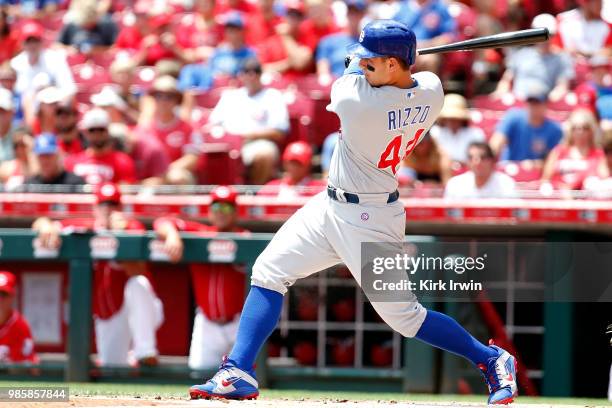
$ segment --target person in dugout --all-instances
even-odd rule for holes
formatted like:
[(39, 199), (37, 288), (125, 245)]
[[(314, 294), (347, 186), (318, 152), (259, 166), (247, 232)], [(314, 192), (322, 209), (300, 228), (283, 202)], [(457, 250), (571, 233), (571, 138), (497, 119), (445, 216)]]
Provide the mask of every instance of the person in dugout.
[(13, 273), (6, 271), (0, 271), (0, 365), (5, 364), (23, 363), (28, 364), (37, 364), (39, 361), (34, 349), (34, 343), (29, 325), (25, 318), (14, 308), (14, 303), (17, 289), (16, 278)]
[[(147, 264), (140, 261), (127, 261), (99, 260), (94, 262), (93, 306), (96, 342), (98, 357), (97, 363), (101, 366), (154, 366), (158, 364), (158, 353), (156, 339), (156, 332), (163, 322), (163, 305), (155, 293), (149, 278)], [(37, 232), (42, 248), (60, 248), (61, 244), (60, 232), (91, 231), (100, 234), (116, 231), (145, 232), (145, 226), (138, 221), (126, 217), (121, 208), (121, 193), (117, 184), (106, 182), (95, 187), (95, 201), (92, 217), (86, 218), (72, 218), (56, 221), (43, 217), (36, 219), (32, 227)]]
[[(240, 314), (243, 306), (245, 285), (245, 272), (243, 267), (231, 264), (209, 263), (193, 263), (189, 265), (197, 308), (194, 322), (188, 361), (189, 367), (194, 370), (216, 368), (220, 359), (229, 352), (235, 341)], [(250, 234), (247, 230), (237, 226), (237, 192), (229, 186), (218, 186), (211, 193), (212, 200), (209, 215), (212, 226), (207, 225), (174, 217), (162, 217), (154, 220), (154, 230), (164, 242), (164, 249), (171, 262), (178, 262), (183, 258), (184, 245), (179, 232), (194, 232), (201, 236), (214, 237), (220, 232)]]

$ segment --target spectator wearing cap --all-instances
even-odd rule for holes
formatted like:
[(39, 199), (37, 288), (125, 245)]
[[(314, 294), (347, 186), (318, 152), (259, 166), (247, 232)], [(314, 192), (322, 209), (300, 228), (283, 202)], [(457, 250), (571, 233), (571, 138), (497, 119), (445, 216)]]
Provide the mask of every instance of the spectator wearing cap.
[(28, 127), (36, 134), (47, 132), (54, 132), (56, 125), (56, 111), (59, 104), (64, 98), (64, 96), (59, 88), (52, 86), (48, 86), (36, 93), (32, 113), (25, 109), (25, 121)]
[(26, 320), (14, 307), (17, 289), (16, 277), (13, 273), (6, 271), (0, 271), (0, 364), (27, 363), (37, 364), (39, 361), (34, 349), (34, 343), (29, 324)]
[(270, 88), (264, 87), (261, 81), (261, 66), (256, 59), (249, 59), (243, 65), (239, 78), (243, 85), (241, 88), (227, 90), (223, 92), (219, 101), (210, 115), (208, 123), (209, 128), (220, 127), (227, 133), (241, 136), (243, 141), (241, 152), (243, 162), (247, 168), (249, 181), (254, 184), (264, 184), (272, 178), (279, 155), (278, 147), (276, 143), (282, 141), (289, 129), (289, 122), (287, 106), (280, 91)]
[(59, 149), (62, 155), (74, 155), (83, 151), (85, 146), (85, 136), (78, 126), (78, 114), (73, 100), (62, 100), (57, 105), (55, 113), (55, 133)]
[(475, 142), (470, 145), (467, 152), (469, 167), (469, 171), (451, 178), (446, 185), (444, 195), (445, 199), (470, 199), (493, 198), (511, 198), (516, 197), (515, 181), (509, 176), (501, 172), (495, 170), (496, 164), (496, 159), (490, 146), (482, 142)]
[[(37, 161), (37, 173), (25, 180), (25, 185), (39, 185), (43, 184), (76, 186), (85, 184), (85, 180), (81, 177), (67, 171), (63, 167), (60, 152), (56, 136), (51, 133), (44, 133), (37, 136), (34, 141), (33, 151)], [(74, 188), (70, 190), (62, 192), (73, 192)]]
[(44, 29), (37, 21), (30, 21), (21, 26), (20, 35), (23, 51), (11, 60), (11, 65), (17, 74), (17, 79), (14, 90), (24, 97), (35, 92), (37, 86), (40, 82), (34, 79), (38, 76), (43, 75), (47, 77), (50, 84), (60, 89), (63, 95), (72, 95), (76, 93), (76, 86), (65, 56), (64, 52), (60, 50), (54, 50), (47, 48), (43, 45), (43, 39)]
[[(235, 341), (240, 314), (244, 300), (245, 276), (243, 268), (238, 265), (214, 263), (191, 263), (189, 267), (192, 279), (192, 286), (197, 307), (193, 327), (188, 364), (191, 369), (208, 369), (216, 367), (220, 358), (229, 352)], [(237, 193), (231, 186), (218, 186), (211, 193), (211, 203), (209, 211), (211, 226), (175, 217), (162, 217), (155, 220), (153, 226), (155, 231), (164, 242), (164, 249), (171, 262), (178, 262), (183, 258), (184, 244), (179, 232), (190, 232), (206, 237), (214, 237), (219, 233), (250, 234), (247, 230), (241, 228), (237, 225), (238, 215)]]
[(317, 48), (316, 55), (317, 73), (319, 77), (319, 82), (323, 84), (328, 84), (332, 82), (332, 78), (341, 76), (345, 70), (344, 62), (346, 55), (346, 47), (358, 41), (362, 26), (362, 22), (367, 10), (367, 4), (365, 0), (345, 0), (347, 8), (347, 25), (344, 31), (326, 36), (322, 38)]
[(311, 72), (313, 55), (313, 51), (308, 45), (305, 36), (300, 34), (300, 28), (304, 20), (305, 14), (304, 6), (300, 0), (292, 0), (286, 4), (287, 11), (284, 21), (276, 26), (275, 34), (269, 37), (258, 46), (257, 53), (263, 65), (265, 71), (282, 75), (286, 80), (293, 80), (299, 77), (303, 77)]
[(13, 94), (8, 90), (0, 87), (0, 163), (14, 158), (14, 153), (12, 135), (14, 127), (13, 126), (13, 117), (14, 113)]
[[(401, 4), (397, 14), (392, 18), (407, 25), (415, 34), (417, 42), (417, 48), (422, 48), (446, 44), (452, 41), (454, 37), (456, 29), (456, 22), (450, 14), (446, 3), (441, 0), (407, 0)], [(441, 56), (434, 54), (424, 56), (420, 56), (417, 60), (417, 70), (425, 70), (434, 72), (438, 72)]]
[(0, 88), (3, 88), (12, 92), (13, 106), (14, 110), (13, 121), (14, 125), (21, 125), (23, 118), (23, 113), (21, 101), (21, 95), (15, 92), (14, 88), (16, 83), (17, 75), (15, 71), (12, 67), (10, 61), (6, 61), (0, 65)]
[[(570, 87), (570, 82), (575, 76), (573, 64), (570, 56), (552, 48), (550, 41), (545, 41), (533, 46), (523, 47), (510, 55), (506, 64), (507, 68), (497, 86), (495, 94), (501, 96), (510, 92), (520, 99), (524, 101), (530, 87), (535, 86), (544, 88), (550, 99), (554, 101), (561, 99), (568, 91)], [(548, 29), (552, 36), (556, 33), (557, 25), (555, 17), (549, 14), (541, 14), (534, 18), (532, 24), (533, 28), (543, 27)]]
[(81, 121), (80, 126), (85, 135), (88, 146), (85, 150), (75, 155), (70, 155), (65, 158), (66, 169), (84, 178), (88, 184), (98, 184), (103, 182), (130, 183), (136, 182), (134, 163), (130, 156), (120, 151), (116, 150), (108, 130), (110, 119), (107, 113), (99, 108), (94, 108), (86, 113)]
[(182, 93), (177, 88), (177, 80), (170, 76), (163, 76), (155, 80), (149, 92), (154, 100), (154, 113), (150, 123), (138, 126), (135, 130), (137, 138), (155, 138), (163, 147), (170, 162), (170, 167), (189, 172), (195, 171), (203, 142), (201, 134), (197, 131), (187, 122), (181, 119), (177, 114), (177, 110), (182, 101)]
[(290, 200), (300, 196), (310, 196), (314, 195), (322, 190), (327, 183), (322, 180), (316, 180), (311, 177), (312, 155), (312, 148), (305, 142), (300, 141), (291, 143), (285, 148), (282, 158), (283, 166), (285, 172), (282, 178), (276, 179), (267, 183), (257, 194), (265, 196), (275, 196), (282, 200)]
[(138, 120), (139, 111), (131, 108), (118, 93), (114, 86), (106, 85), (99, 92), (91, 96), (90, 101), (93, 106), (103, 109), (108, 113), (112, 123), (121, 123), (136, 124)]
[(558, 24), (558, 29), (555, 37), (551, 40), (555, 46), (568, 52), (577, 60), (587, 59), (592, 56), (598, 54), (609, 54), (612, 47), (612, 24), (608, 21), (602, 20), (602, 0), (577, 0), (578, 7), (561, 13), (557, 16)]
[(207, 60), (212, 54), (217, 44), (219, 44), (223, 36), (223, 30), (216, 19), (215, 0), (194, 0), (194, 6), (193, 13), (184, 14), (177, 23), (175, 29), (175, 33), (177, 44), (184, 48), (189, 57), (189, 61), (193, 63)]
[(12, 29), (8, 13), (6, 9), (0, 9), (0, 64), (8, 61), (15, 56), (19, 49), (19, 39), (16, 31)]
[(551, 183), (554, 188), (560, 190), (571, 190), (582, 189), (586, 180), (591, 177), (605, 179), (610, 175), (607, 164), (605, 154), (600, 145), (601, 133), (595, 117), (591, 111), (584, 109), (579, 109), (572, 112), (568, 121), (568, 127), (562, 142), (553, 149), (547, 159), (543, 170), (542, 181)]
[(8, 160), (0, 163), (0, 183), (4, 184), (5, 190), (13, 190), (22, 185), (25, 180), (37, 172), (36, 161), (32, 149), (33, 141), (31, 136), (25, 128), (18, 128), (13, 132), (12, 137), (14, 156), (13, 160)]
[(109, 15), (98, 15), (97, 2), (79, 2), (70, 12), (71, 19), (62, 29), (58, 38), (58, 42), (68, 47), (72, 50), (86, 54), (98, 52), (103, 52), (113, 45), (117, 37), (118, 31), (117, 25)]
[(515, 108), (508, 111), (502, 118), (490, 140), (490, 144), (493, 150), (501, 159), (519, 162), (526, 170), (541, 169), (547, 154), (561, 141), (562, 133), (560, 125), (556, 122), (546, 117), (547, 101), (548, 97), (544, 88), (535, 86), (530, 88), (526, 96), (526, 108)]
[(468, 146), (474, 142), (485, 142), (485, 135), (481, 128), (470, 126), (470, 114), (468, 108), (467, 100), (461, 95), (457, 94), (446, 94), (444, 100), (444, 104), (436, 124), (430, 129), (430, 134), (447, 156), (453, 161), (462, 165), (468, 163), (467, 154)]
[[(130, 364), (147, 365), (157, 365), (158, 355), (156, 340), (156, 332), (163, 321), (163, 306), (152, 286), (147, 264), (140, 261), (95, 261), (93, 265), (93, 305), (95, 336), (99, 365), (104, 366), (126, 366)], [(55, 221), (45, 217), (37, 218), (32, 226), (44, 248), (62, 248), (60, 233), (77, 230), (99, 233), (119, 232), (144, 233), (145, 226), (137, 220), (129, 218), (122, 212), (121, 195), (118, 184), (103, 182), (94, 188), (95, 200), (92, 216), (87, 218), (71, 218)], [(137, 362), (132, 362), (129, 357), (130, 352)]]
[(245, 26), (244, 19), (238, 11), (231, 11), (219, 17), (224, 27), (224, 40), (214, 51), (206, 64), (196, 64), (186, 65), (181, 71), (179, 78), (179, 88), (184, 91), (201, 90), (205, 90), (209, 89), (213, 86), (215, 81), (231, 78), (236, 76), (245, 60), (256, 56), (255, 51), (246, 45), (244, 29)]

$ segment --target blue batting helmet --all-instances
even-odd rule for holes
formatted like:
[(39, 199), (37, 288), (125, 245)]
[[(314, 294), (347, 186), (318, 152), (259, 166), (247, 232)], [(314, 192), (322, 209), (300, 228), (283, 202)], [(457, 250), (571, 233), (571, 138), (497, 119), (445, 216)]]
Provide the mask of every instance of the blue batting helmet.
[(358, 43), (350, 45), (347, 50), (350, 55), (356, 56), (362, 58), (367, 58), (391, 56), (399, 58), (403, 60), (409, 65), (414, 65), (416, 57), (416, 38), (414, 32), (402, 23), (392, 20), (374, 20), (366, 25), (361, 32)]

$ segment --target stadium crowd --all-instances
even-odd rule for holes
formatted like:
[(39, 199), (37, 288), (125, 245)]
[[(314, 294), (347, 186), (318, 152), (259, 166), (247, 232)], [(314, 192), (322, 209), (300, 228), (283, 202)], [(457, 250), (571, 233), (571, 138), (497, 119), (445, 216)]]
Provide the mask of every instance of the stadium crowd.
[[(322, 190), (339, 129), (337, 118), (325, 110), (332, 81), (343, 73), (346, 46), (358, 40), (362, 25), (375, 18), (390, 18), (405, 22), (416, 34), (419, 48), (521, 28), (547, 27), (553, 36), (549, 42), (524, 47), (418, 57), (415, 70), (433, 70), (442, 78), (447, 95), (439, 120), (397, 171), (401, 186), (411, 188), (414, 197), (442, 194), (449, 199), (521, 196), (520, 190), (531, 190), (543, 196), (581, 190), (597, 195), (612, 188), (612, 0), (501, 0), (129, 0), (0, 0), (0, 183), (3, 191), (21, 191), (31, 185), (66, 185), (68, 193), (87, 183), (96, 186), (96, 204), (91, 219), (36, 220), (34, 227), (45, 246), (58, 248), (60, 234), (64, 228), (82, 227), (94, 230), (143, 230), (142, 223), (123, 217), (119, 184), (161, 185), (248, 184), (261, 187), (257, 194), (288, 199)], [(94, 300), (96, 340), (101, 365), (127, 364), (130, 355), (140, 365), (157, 365), (155, 333), (163, 320), (160, 303), (148, 279), (147, 265), (117, 262), (96, 262)], [(189, 363), (192, 368), (211, 368), (231, 346), (242, 301), (222, 294), (244, 288), (244, 274), (232, 266), (189, 265), (198, 309), (195, 317)], [(214, 190), (210, 226), (163, 216), (153, 225), (171, 262), (181, 261), (183, 247), (179, 231), (194, 231), (204, 236), (229, 231), (247, 234), (237, 226), (236, 192)], [(10, 306), (16, 285), (14, 275), (0, 271), (0, 361), (35, 361), (28, 326)], [(216, 337), (216, 349), (201, 349), (202, 337)], [(20, 334), (7, 334), (10, 326)]]

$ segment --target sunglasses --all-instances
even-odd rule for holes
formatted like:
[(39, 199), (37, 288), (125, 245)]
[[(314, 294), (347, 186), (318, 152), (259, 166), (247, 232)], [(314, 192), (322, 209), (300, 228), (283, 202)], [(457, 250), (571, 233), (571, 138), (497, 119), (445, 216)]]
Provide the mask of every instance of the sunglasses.
[(211, 205), (211, 210), (214, 212), (219, 212), (226, 215), (232, 214), (235, 212), (235, 208), (233, 204), (222, 202), (216, 202)]
[(159, 100), (168, 100), (166, 101), (172, 100), (176, 100), (178, 99), (176, 94), (169, 93), (155, 92), (157, 93), (153, 93), (153, 95), (154, 99)]
[(589, 125), (573, 125), (572, 128), (572, 130), (591, 130), (591, 126)]
[(17, 143), (13, 143), (13, 147), (16, 148), (22, 147), (26, 147), (26, 144), (23, 142), (15, 142)]
[(93, 127), (86, 130), (90, 133), (99, 133), (106, 132), (107, 130), (107, 128), (103, 127)]
[(67, 115), (65, 116), (73, 115), (75, 112), (73, 110), (67, 109), (57, 109), (56, 111), (56, 115)]
[(40, 43), (41, 41), (41, 39), (37, 37), (29, 37), (25, 39), (25, 43), (33, 44)]
[(479, 159), (479, 160), (492, 159), (492, 157), (485, 155), (468, 155), (468, 159), (470, 160), (474, 160)]

